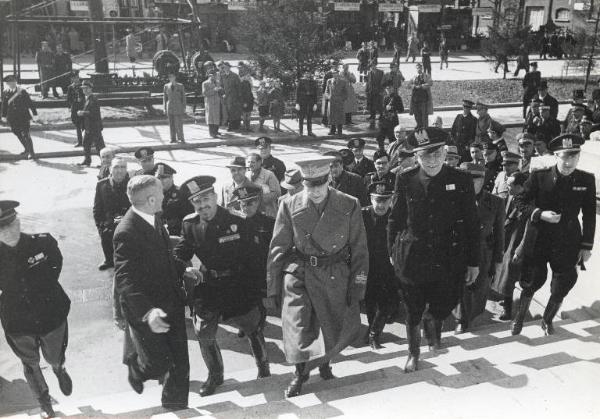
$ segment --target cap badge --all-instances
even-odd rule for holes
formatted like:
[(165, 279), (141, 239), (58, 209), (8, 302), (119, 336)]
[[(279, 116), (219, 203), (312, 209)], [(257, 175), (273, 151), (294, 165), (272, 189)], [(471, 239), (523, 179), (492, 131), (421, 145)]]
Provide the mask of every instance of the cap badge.
[(237, 224), (232, 224), (230, 227), (231, 231), (234, 233), (236, 233), (238, 228)]
[(428, 136), (427, 132), (424, 128), (420, 130), (415, 132), (414, 134), (416, 139), (419, 146), (427, 144), (430, 140)]
[(377, 185), (376, 186), (376, 193), (379, 194), (384, 194), (386, 189), (384, 184), (379, 184)]
[(572, 148), (572, 139), (568, 138), (564, 138), (562, 141), (562, 147), (565, 148)]
[(187, 185), (191, 193), (194, 194), (200, 191), (200, 189), (195, 181), (189, 181)]

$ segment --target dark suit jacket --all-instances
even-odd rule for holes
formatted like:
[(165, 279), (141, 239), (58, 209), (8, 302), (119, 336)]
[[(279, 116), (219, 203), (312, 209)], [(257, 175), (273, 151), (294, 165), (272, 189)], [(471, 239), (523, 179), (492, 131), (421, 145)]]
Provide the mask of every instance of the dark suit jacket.
[(11, 127), (29, 127), (29, 122), (32, 118), (29, 110), (30, 108), (34, 115), (38, 115), (36, 109), (27, 91), (18, 86), (16, 91), (12, 91), (7, 89), (3, 92), (2, 99), (1, 113), (2, 117), (6, 117), (8, 122)]
[(86, 98), (82, 111), (84, 112), (83, 121), (84, 119), (84, 128), (87, 134), (99, 134), (103, 128), (102, 121), (99, 104), (97, 98), (93, 93), (90, 96)]
[[(552, 96), (548, 94), (547, 94), (542, 101), (542, 104), (546, 106), (550, 106), (550, 113), (551, 117), (557, 119), (558, 114), (559, 104), (557, 100)], [(539, 94), (538, 97), (539, 99)]]
[(131, 325), (140, 325), (144, 320), (144, 316), (153, 308), (161, 308), (167, 315), (167, 321), (180, 315), (184, 301), (180, 284), (180, 275), (169, 249), (168, 234), (162, 225), (163, 237), (159, 234), (157, 230), (130, 208), (117, 227), (113, 238), (116, 286), (124, 316)]
[(367, 174), (375, 171), (375, 167), (373, 161), (367, 158), (368, 157), (363, 157), (361, 161), (360, 161), (357, 165), (355, 161), (353, 168), (352, 166), (352, 173), (358, 174), (362, 179)]
[(358, 199), (362, 207), (363, 206), (368, 206), (370, 201), (364, 184), (361, 177), (357, 174), (348, 172), (344, 170), (338, 179), (331, 182), (331, 186), (338, 191), (345, 193)]
[(93, 214), (96, 225), (100, 228), (112, 227), (115, 217), (124, 216), (131, 205), (126, 193), (126, 189), (128, 178), (124, 179), (120, 184), (116, 184), (110, 176), (97, 182), (96, 191), (94, 201), (93, 210)]

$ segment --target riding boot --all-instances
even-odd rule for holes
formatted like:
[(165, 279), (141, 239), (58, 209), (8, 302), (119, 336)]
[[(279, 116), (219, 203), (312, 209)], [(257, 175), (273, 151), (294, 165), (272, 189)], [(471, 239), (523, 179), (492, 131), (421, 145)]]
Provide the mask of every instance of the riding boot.
[(332, 371), (329, 361), (319, 366), (319, 374), (322, 379), (326, 380), (330, 380), (336, 378), (333, 374)]
[(561, 306), (562, 302), (557, 302), (551, 298), (550, 298), (545, 309), (542, 319), (541, 326), (546, 336), (555, 334), (555, 330), (553, 326), (553, 319), (556, 315)]
[(503, 301), (503, 311), (499, 317), (500, 320), (511, 320), (512, 316), (512, 304), (513, 302), (512, 297), (505, 297)]
[(219, 347), (215, 341), (210, 342), (202, 341), (200, 343), (201, 354), (208, 369), (208, 375), (207, 379), (201, 388), (199, 393), (201, 397), (210, 395), (214, 393), (217, 387), (223, 383), (223, 363)]
[(285, 396), (289, 398), (297, 396), (301, 393), (302, 386), (309, 378), (309, 371), (306, 371), (306, 363), (300, 363), (296, 365), (296, 370), (293, 378), (285, 392)]
[(386, 314), (378, 310), (373, 320), (369, 335), (369, 344), (372, 350), (376, 350), (381, 349), (380, 338), (386, 323), (387, 318)]
[(250, 347), (253, 355), (255, 359), (256, 364), (258, 368), (258, 373), (257, 378), (265, 378), (270, 376), (270, 370), (269, 363), (267, 355), (265, 339), (261, 331), (256, 331), (249, 336)]
[(408, 358), (405, 365), (404, 370), (407, 373), (416, 371), (418, 368), (418, 363), (420, 352), (420, 340), (421, 336), (420, 325), (418, 324), (414, 326), (407, 325), (407, 331), (408, 347), (409, 351)]
[(522, 293), (518, 309), (514, 320), (511, 326), (511, 335), (518, 335), (521, 333), (524, 319), (528, 311), (532, 298), (533, 297), (524, 296)]

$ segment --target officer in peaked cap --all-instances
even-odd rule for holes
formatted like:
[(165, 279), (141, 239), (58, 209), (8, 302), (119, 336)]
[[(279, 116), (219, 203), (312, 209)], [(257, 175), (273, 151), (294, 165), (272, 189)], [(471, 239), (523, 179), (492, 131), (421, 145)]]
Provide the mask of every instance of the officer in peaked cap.
[(330, 164), (330, 178), (331, 176), (330, 186), (339, 191), (357, 198), (362, 205), (368, 205), (369, 200), (367, 194), (367, 192), (362, 179), (358, 174), (347, 171), (345, 167), (349, 158), (346, 156), (346, 162), (343, 156), (347, 151), (347, 156), (353, 155), (352, 151), (345, 149), (338, 151), (331, 151), (324, 153), (324, 156), (334, 157), (334, 160)]
[(374, 172), (368, 173), (364, 178), (365, 187), (369, 188), (370, 185), (377, 182), (383, 182), (387, 184), (393, 190), (395, 183), (396, 178), (396, 174), (391, 172), (390, 167), (390, 158), (386, 151), (379, 149), (373, 154), (373, 159), (375, 166)]
[(493, 119), (488, 130), (488, 134), (489, 138), (494, 145), (496, 145), (499, 151), (504, 151), (508, 149), (506, 141), (503, 136), (507, 128)]
[(407, 314), (406, 324), (409, 349), (409, 355), (405, 368), (406, 373), (417, 370), (420, 351), (420, 323), (428, 303), (428, 314), (423, 320), (430, 347), (436, 348), (440, 347), (442, 323), (459, 301), (459, 291), (464, 283), (471, 285), (479, 274), (479, 224), (472, 181), (469, 175), (444, 164), (446, 153), (444, 147), (449, 135), (441, 128), (430, 127), (410, 133), (408, 140), (417, 156), (418, 166), (397, 175), (396, 183), (388, 225), (388, 247), (398, 280)]
[(256, 295), (261, 301), (260, 308), (263, 315), (263, 327), (266, 316), (266, 312), (262, 303), (262, 298), (266, 298), (267, 260), (270, 242), (272, 238), (275, 219), (264, 214), (259, 211), (261, 202), (262, 190), (259, 186), (251, 185), (239, 188), (233, 191), (234, 200), (239, 201), (240, 212), (245, 219), (253, 242), (255, 246), (248, 249), (249, 252), (254, 251), (251, 259), (256, 261), (260, 269), (260, 274), (254, 291)]
[(532, 134), (528, 133), (520, 133), (517, 137), (518, 147), (519, 145), (519, 152), (521, 156), (521, 162), (519, 168), (520, 171), (525, 173), (530, 171), (530, 167), (531, 159), (534, 154), (534, 146), (535, 138)]
[[(294, 397), (301, 393), (303, 383), (308, 380), (311, 369), (319, 366), (319, 375), (326, 380), (335, 379), (328, 362), (355, 339), (360, 330), (360, 315), (359, 302), (363, 299), (369, 265), (369, 259), (364, 225), (361, 216), (361, 206), (356, 199), (328, 186), (330, 164), (336, 159), (341, 166), (341, 157), (333, 155), (297, 161), (304, 180), (305, 190), (282, 201), (277, 216), (269, 254), (268, 295), (272, 304), (277, 305), (282, 296), (282, 312), (283, 346), (287, 362), (295, 365), (295, 376), (286, 391), (286, 397)], [(324, 345), (314, 345), (322, 333)]]
[(541, 101), (543, 106), (550, 106), (550, 116), (554, 119), (556, 119), (558, 115), (558, 111), (559, 105), (558, 101), (552, 96), (548, 92), (548, 83), (546, 79), (542, 79), (538, 88), (537, 96)]
[[(589, 260), (594, 241), (596, 217), (596, 185), (594, 175), (577, 169), (583, 138), (573, 134), (564, 134), (552, 140), (548, 147), (556, 155), (556, 165), (550, 168), (532, 172), (525, 184), (525, 192), (516, 197), (518, 203), (526, 207), (532, 203), (535, 208), (531, 214), (531, 219), (538, 231), (531, 258), (526, 258), (523, 264), (523, 277), (520, 304), (512, 328), (512, 334), (521, 333), (524, 318), (534, 294), (547, 281), (547, 266), (549, 262), (552, 271), (551, 294), (543, 315), (541, 326), (546, 334), (554, 334), (554, 328), (552, 322), (566, 296), (576, 283), (578, 275), (576, 266)], [(581, 212), (582, 224), (578, 221)]]
[[(175, 247), (173, 253), (180, 269), (186, 271), (185, 278), (196, 285), (191, 293), (193, 297), (193, 321), (195, 333), (200, 345), (202, 356), (208, 370), (208, 377), (200, 390), (200, 396), (210, 396), (223, 381), (224, 369), (220, 349), (215, 336), (220, 322), (234, 325), (248, 337), (252, 353), (258, 368), (258, 378), (271, 376), (262, 327), (262, 317), (260, 297), (256, 291), (259, 287), (262, 271), (258, 262), (251, 257), (258, 252), (247, 223), (244, 219), (232, 214), (217, 204), (217, 194), (214, 189), (215, 178), (211, 176), (197, 176), (187, 181), (181, 186), (194, 207), (195, 212), (183, 218), (182, 239)], [(199, 269), (187, 267), (195, 254), (203, 264)]]
[(24, 151), (20, 154), (29, 158), (34, 158), (34, 148), (30, 133), (30, 125), (32, 118), (31, 113), (36, 117), (37, 111), (33, 102), (30, 96), (26, 90), (17, 85), (17, 78), (13, 75), (7, 75), (4, 79), (7, 85), (2, 94), (0, 110), (0, 121), (5, 118), (10, 127), (12, 132), (18, 139), (24, 148)]
[(165, 163), (156, 163), (154, 168), (155, 176), (162, 182), (164, 197), (162, 205), (162, 218), (166, 225), (167, 230), (171, 236), (181, 236), (182, 221), (185, 216), (194, 212), (194, 209), (184, 192), (174, 183), (173, 175), (177, 173), (172, 167)]
[(496, 177), (492, 191), (492, 194), (500, 197), (504, 199), (508, 198), (509, 191), (508, 180), (512, 173), (519, 171), (519, 165), (522, 157), (518, 154), (507, 150), (501, 152), (503, 169)]
[(485, 167), (472, 163), (462, 163), (460, 168), (471, 175), (477, 202), (477, 211), (480, 227), (480, 237), (478, 241), (480, 250), (479, 273), (474, 283), (470, 286), (464, 286), (460, 301), (454, 311), (456, 322), (455, 334), (459, 334), (467, 331), (472, 321), (478, 316), (484, 313), (492, 278), (491, 272), (499, 272), (504, 252), (504, 238), (505, 204), (503, 199), (484, 190), (485, 176), (487, 171)]
[(397, 297), (398, 293), (393, 267), (389, 259), (386, 237), (386, 231), (391, 205), (393, 190), (393, 186), (384, 181), (377, 181), (369, 184), (369, 192), (371, 200), (371, 205), (363, 208), (362, 212), (367, 238), (367, 245), (369, 252), (369, 272), (366, 285), (365, 300), (366, 311), (369, 327), (367, 339), (372, 349), (381, 349), (380, 338), (389, 315), (394, 312), (399, 302)]
[(451, 135), (453, 142), (457, 147), (461, 158), (465, 160), (470, 160), (469, 150), (468, 148), (471, 142), (475, 140), (476, 133), (477, 119), (471, 112), (475, 105), (471, 100), (463, 99), (463, 112), (455, 117), (455, 119), (451, 128)]
[(141, 169), (134, 171), (131, 177), (139, 175), (154, 175), (155, 173), (154, 151), (150, 146), (145, 146), (137, 149), (134, 154), (140, 165)]
[(70, 307), (70, 301), (59, 282), (63, 259), (56, 240), (49, 233), (35, 234), (26, 234), (21, 232), (20, 222), (16, 209), (19, 205), (17, 201), (0, 200), (0, 318), (6, 339), (10, 347), (23, 364), (24, 374), (31, 391), (42, 409), (41, 417), (55, 417), (48, 387), (39, 364), (41, 348), (44, 357), (58, 379), (60, 389), (67, 397), (72, 391), (72, 381), (64, 366), (67, 343), (67, 318)]
[(272, 156), (271, 152), (271, 148), (272, 140), (270, 137), (260, 137), (255, 140), (255, 145), (262, 159), (262, 166), (266, 169), (272, 171), (280, 182), (282, 181), (286, 170), (286, 166), (281, 160), (276, 158)]
[(445, 163), (451, 167), (458, 167), (459, 163), (460, 163), (461, 157), (458, 151), (458, 147), (453, 145), (445, 145), (446, 154), (446, 158)]
[(351, 150), (354, 155), (354, 159), (353, 163), (352, 172), (358, 174), (362, 179), (369, 173), (375, 171), (374, 163), (364, 155), (365, 140), (361, 138), (352, 138), (347, 143), (347, 148)]
[(345, 170), (351, 172), (353, 167), (354, 167), (355, 162), (355, 158), (354, 154), (350, 149), (346, 148), (343, 148), (338, 151), (339, 154), (342, 158), (342, 162)]

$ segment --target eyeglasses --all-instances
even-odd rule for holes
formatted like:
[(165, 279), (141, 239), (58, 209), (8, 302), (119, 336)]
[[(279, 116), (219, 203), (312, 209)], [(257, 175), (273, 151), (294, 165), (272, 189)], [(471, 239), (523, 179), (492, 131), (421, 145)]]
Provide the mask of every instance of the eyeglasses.
[(438, 149), (438, 150), (431, 152), (424, 151), (419, 153), (417, 153), (417, 155), (420, 159), (428, 161), (438, 160), (442, 158), (443, 156), (444, 150), (442, 149)]

